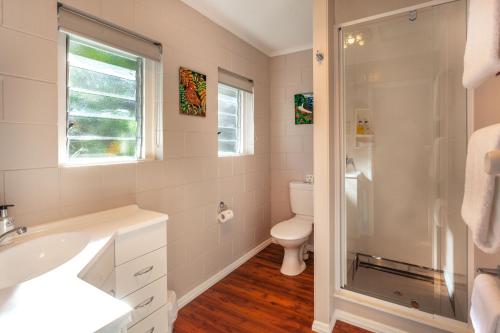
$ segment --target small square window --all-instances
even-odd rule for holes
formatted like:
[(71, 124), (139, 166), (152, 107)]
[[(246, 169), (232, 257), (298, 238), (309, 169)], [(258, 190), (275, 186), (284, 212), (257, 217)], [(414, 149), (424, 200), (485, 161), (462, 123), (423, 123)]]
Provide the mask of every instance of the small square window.
[(219, 156), (253, 154), (253, 93), (227, 85), (219, 82), (218, 89), (218, 146)]

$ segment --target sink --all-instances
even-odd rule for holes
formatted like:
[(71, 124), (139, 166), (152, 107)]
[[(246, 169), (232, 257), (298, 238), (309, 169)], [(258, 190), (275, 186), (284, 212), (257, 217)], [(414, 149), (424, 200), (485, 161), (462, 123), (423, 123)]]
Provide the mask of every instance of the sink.
[(349, 171), (351, 172), (346, 172), (345, 177), (345, 178), (350, 179), (358, 179), (362, 173), (358, 171)]
[(61, 265), (79, 253), (89, 242), (88, 234), (75, 232), (69, 232), (44, 236), (30, 240), (0, 251), (0, 265), (1, 269), (0, 280), (0, 289), (6, 288), (34, 278), (55, 268)]

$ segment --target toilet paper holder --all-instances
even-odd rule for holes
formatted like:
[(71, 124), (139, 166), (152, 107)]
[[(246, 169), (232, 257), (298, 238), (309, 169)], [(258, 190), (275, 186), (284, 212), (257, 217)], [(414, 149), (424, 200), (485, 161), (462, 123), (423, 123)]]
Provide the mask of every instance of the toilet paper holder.
[(229, 209), (227, 205), (222, 201), (219, 204), (218, 213), (220, 213), (224, 211), (225, 210)]

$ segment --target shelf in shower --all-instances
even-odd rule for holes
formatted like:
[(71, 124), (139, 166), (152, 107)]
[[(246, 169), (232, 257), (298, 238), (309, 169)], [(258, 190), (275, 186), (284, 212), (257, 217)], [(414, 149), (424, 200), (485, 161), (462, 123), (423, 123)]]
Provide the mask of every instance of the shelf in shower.
[(374, 134), (356, 134), (356, 147), (370, 147), (374, 145), (374, 142), (375, 138)]

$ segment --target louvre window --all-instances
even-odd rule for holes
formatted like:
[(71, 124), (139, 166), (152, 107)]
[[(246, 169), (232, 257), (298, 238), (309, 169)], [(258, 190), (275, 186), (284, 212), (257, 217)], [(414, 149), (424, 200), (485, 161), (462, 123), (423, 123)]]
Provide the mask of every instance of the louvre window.
[(58, 4), (58, 24), (60, 32), (60, 47), (66, 52), (59, 52), (61, 63), (65, 65), (60, 67), (60, 79), (66, 82), (60, 92), (66, 99), (64, 111), (61, 102), (60, 123), (66, 132), (60, 131), (60, 159), (63, 164), (84, 164), (109, 163), (142, 159), (159, 159), (163, 158), (162, 115), (163, 106), (162, 95), (162, 47), (160, 43), (126, 29), (62, 4)]
[(253, 84), (252, 82), (233, 75), (221, 70), (219, 72), (218, 99), (218, 144), (219, 156), (245, 154), (253, 154)]
[(219, 83), (218, 93), (219, 117), (219, 151), (221, 154), (240, 153), (241, 119), (241, 93), (236, 89)]
[(124, 53), (71, 37), (68, 41), (67, 104), (67, 150), (69, 159), (108, 158), (136, 159), (141, 156), (142, 140), (142, 116), (143, 112), (142, 93), (143, 58), (131, 56)]

